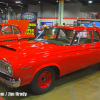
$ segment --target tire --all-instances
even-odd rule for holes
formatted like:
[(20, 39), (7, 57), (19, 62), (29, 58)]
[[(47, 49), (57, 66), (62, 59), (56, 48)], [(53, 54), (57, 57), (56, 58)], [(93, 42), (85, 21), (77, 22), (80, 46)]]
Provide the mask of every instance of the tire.
[(42, 94), (47, 92), (51, 87), (55, 79), (55, 73), (53, 69), (49, 67), (45, 67), (47, 68), (44, 68), (38, 71), (30, 84), (30, 87), (31, 91), (35, 93), (36, 94)]
[(98, 63), (97, 67), (100, 71), (100, 63)]

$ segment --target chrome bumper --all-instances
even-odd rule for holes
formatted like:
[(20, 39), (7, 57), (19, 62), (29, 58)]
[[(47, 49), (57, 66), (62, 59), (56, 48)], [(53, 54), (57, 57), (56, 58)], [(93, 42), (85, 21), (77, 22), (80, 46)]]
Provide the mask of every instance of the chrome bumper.
[(8, 86), (12, 88), (16, 88), (19, 87), (21, 82), (20, 78), (16, 79), (14, 79), (10, 78), (5, 75), (0, 73), (0, 81), (4, 83)]

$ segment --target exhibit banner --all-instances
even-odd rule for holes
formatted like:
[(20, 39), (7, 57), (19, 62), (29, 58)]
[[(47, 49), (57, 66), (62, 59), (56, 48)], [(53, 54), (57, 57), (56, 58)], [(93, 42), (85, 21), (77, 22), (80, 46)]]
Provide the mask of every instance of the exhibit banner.
[(96, 25), (96, 27), (100, 28), (100, 19), (78, 19), (77, 22), (77, 26), (81, 26), (81, 24), (84, 24), (85, 27), (92, 27), (92, 24), (95, 23)]
[(37, 13), (35, 12), (21, 12), (21, 19), (26, 20), (30, 20), (30, 22), (28, 26), (26, 34), (30, 34), (35, 35), (37, 31)]

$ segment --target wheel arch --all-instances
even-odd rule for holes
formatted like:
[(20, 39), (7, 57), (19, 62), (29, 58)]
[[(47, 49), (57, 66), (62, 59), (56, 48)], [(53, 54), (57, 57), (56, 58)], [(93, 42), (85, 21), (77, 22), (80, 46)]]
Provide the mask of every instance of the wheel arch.
[(38, 71), (44, 68), (49, 67), (53, 69), (55, 73), (57, 79), (60, 75), (60, 67), (56, 64), (47, 64), (43, 65), (37, 68), (34, 72), (32, 76), (31, 82), (32, 80)]

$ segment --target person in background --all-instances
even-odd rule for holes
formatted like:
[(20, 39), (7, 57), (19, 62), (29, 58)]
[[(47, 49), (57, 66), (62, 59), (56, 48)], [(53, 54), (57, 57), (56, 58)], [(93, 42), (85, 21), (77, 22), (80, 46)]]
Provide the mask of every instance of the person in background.
[(45, 22), (42, 28), (42, 30), (45, 28), (47, 28), (47, 26)]
[(55, 26), (58, 26), (58, 23), (56, 23)]
[(85, 27), (84, 24), (81, 24), (81, 27)]
[(45, 28), (47, 28), (47, 26), (45, 22), (44, 24), (40, 30), (41, 31)]
[(94, 23), (92, 24), (93, 28), (97, 28), (96, 25), (96, 23)]
[[(78, 36), (81, 37), (86, 37), (87, 36), (87, 32), (83, 31), (79, 33)], [(81, 27), (85, 27), (84, 24), (81, 24)]]

